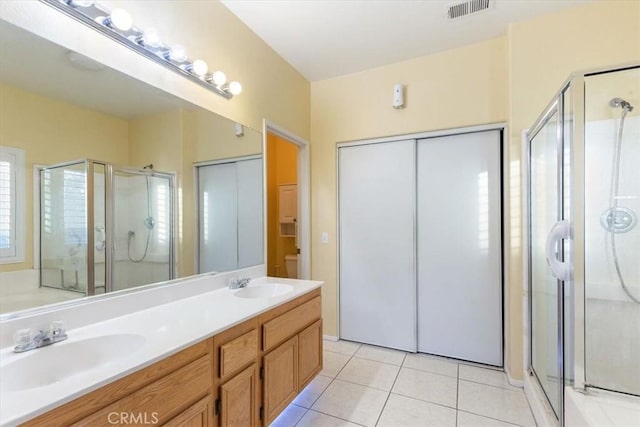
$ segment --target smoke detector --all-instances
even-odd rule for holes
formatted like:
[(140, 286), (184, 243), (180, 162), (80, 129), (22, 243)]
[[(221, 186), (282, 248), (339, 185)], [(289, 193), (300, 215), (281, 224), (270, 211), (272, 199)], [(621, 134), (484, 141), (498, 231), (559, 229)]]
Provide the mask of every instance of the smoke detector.
[(448, 7), (447, 13), (448, 20), (454, 20), (462, 17), (481, 12), (489, 10), (493, 6), (494, 1), (490, 0), (471, 0), (452, 4)]

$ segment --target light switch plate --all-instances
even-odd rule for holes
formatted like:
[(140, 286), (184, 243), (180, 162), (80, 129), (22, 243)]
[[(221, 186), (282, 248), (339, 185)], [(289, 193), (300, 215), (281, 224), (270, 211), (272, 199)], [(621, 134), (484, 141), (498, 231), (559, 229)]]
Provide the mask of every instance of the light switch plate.
[(321, 240), (323, 244), (327, 244), (329, 241), (329, 239), (328, 232), (322, 232), (321, 239)]

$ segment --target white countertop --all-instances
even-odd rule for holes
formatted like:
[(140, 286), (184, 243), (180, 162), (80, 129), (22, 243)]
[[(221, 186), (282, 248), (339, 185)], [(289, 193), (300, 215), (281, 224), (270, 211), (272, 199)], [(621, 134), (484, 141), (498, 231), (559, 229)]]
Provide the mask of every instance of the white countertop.
[[(293, 285), (293, 291), (280, 296), (269, 298), (239, 298), (234, 296), (235, 291), (225, 287), (205, 292), (68, 331), (69, 339), (49, 346), (19, 354), (13, 353), (13, 345), (0, 350), (0, 370), (17, 360), (28, 357), (37, 352), (45, 352), (86, 339), (115, 334), (132, 334), (144, 337), (144, 343), (129, 355), (122, 355), (128, 348), (114, 349), (116, 356), (108, 363), (97, 366), (48, 385), (19, 391), (0, 391), (0, 426), (9, 426), (18, 424), (50, 410), (165, 358), (246, 320), (320, 287), (324, 282), (263, 277), (252, 281), (249, 286), (265, 283), (283, 283)], [(50, 369), (56, 370), (56, 364), (67, 366), (75, 364), (75, 360), (59, 360), (52, 363)]]

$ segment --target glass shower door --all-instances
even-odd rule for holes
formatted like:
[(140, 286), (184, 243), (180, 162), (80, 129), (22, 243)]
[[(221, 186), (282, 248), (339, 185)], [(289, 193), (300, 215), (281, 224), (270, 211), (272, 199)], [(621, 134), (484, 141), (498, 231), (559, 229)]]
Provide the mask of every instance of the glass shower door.
[(559, 222), (562, 218), (562, 161), (559, 102), (557, 100), (530, 135), (529, 140), (530, 169), (529, 184), (530, 203), (529, 270), (531, 337), (531, 368), (537, 379), (557, 417), (562, 413), (562, 384), (563, 380), (562, 361), (562, 327), (562, 305), (558, 296), (562, 291), (562, 282), (553, 275), (549, 264), (558, 264), (558, 255), (562, 257), (561, 235), (567, 223)]
[(173, 279), (173, 178), (171, 174), (153, 171), (127, 170), (113, 168), (113, 230), (114, 250), (112, 268), (111, 290), (115, 291)]
[(87, 290), (87, 249), (88, 237), (86, 208), (88, 203), (87, 186), (87, 164), (83, 161), (62, 164), (44, 168), (40, 171), (40, 202), (41, 206), (40, 223), (40, 262), (41, 286), (86, 294)]

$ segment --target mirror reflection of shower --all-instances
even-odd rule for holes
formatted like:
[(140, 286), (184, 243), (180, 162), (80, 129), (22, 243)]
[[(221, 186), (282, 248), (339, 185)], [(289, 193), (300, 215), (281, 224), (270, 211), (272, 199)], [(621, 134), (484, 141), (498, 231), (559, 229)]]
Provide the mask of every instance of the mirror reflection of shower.
[(620, 120), (616, 134), (614, 145), (612, 174), (610, 183), (609, 200), (609, 207), (601, 216), (601, 223), (604, 229), (607, 230), (611, 240), (611, 248), (616, 274), (619, 282), (626, 295), (635, 303), (640, 304), (640, 297), (634, 295), (629, 289), (620, 266), (616, 241), (616, 234), (625, 233), (630, 231), (637, 225), (637, 215), (633, 210), (619, 205), (620, 194), (619, 189), (621, 156), (623, 145), (623, 134), (625, 118), (634, 108), (629, 102), (621, 98), (616, 97), (610, 100), (609, 105), (613, 108), (621, 108), (621, 113)]
[[(139, 263), (144, 261), (147, 255), (151, 238), (151, 235), (155, 225), (155, 221), (152, 215), (151, 206), (152, 205), (151, 198), (151, 192), (149, 178), (149, 174), (145, 175), (146, 193), (146, 218), (144, 219), (144, 223), (146, 231), (146, 239), (144, 251), (141, 257), (137, 258), (131, 252), (132, 241), (135, 242), (136, 234), (134, 230), (128, 230), (127, 251), (127, 255), (130, 262)], [(153, 164), (149, 164), (143, 167), (143, 170), (148, 171), (153, 171)]]
[(39, 243), (40, 287), (62, 299), (75, 297), (79, 294), (94, 295), (174, 279), (174, 250), (175, 174), (154, 170), (152, 164), (143, 169), (120, 166), (97, 160), (77, 160), (40, 168), (40, 212)]

